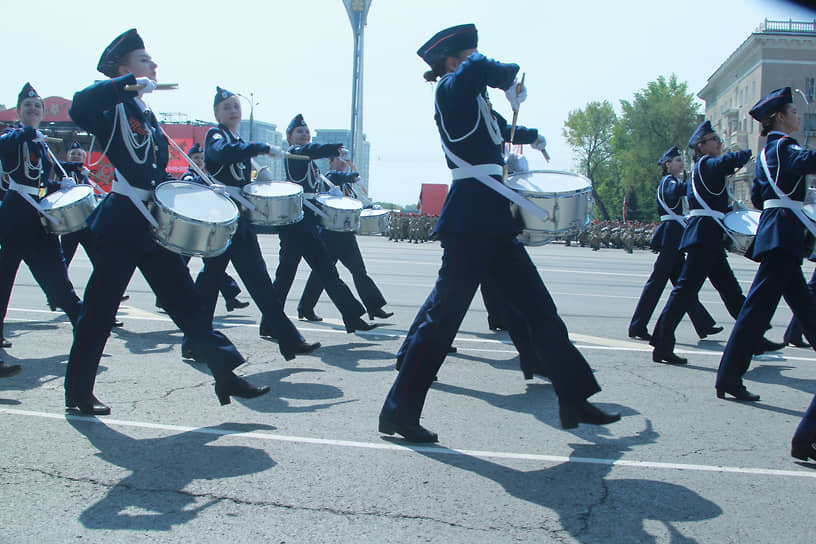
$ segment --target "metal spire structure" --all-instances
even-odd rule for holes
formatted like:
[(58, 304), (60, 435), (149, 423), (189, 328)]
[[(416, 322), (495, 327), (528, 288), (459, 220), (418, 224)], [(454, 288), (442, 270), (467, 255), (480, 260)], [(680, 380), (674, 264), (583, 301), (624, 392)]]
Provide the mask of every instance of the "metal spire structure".
[(351, 115), (351, 148), (352, 161), (359, 159), (362, 151), (363, 127), (363, 64), (364, 32), (367, 16), (372, 0), (343, 0), (348, 15), (350, 20), (353, 33), (354, 43), (353, 74), (353, 85)]

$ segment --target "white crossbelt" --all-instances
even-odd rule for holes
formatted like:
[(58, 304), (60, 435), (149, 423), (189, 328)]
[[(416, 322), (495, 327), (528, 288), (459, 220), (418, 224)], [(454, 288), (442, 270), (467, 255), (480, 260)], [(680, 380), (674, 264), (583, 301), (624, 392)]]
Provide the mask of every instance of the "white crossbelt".
[(153, 192), (133, 187), (121, 173), (118, 169), (115, 169), (115, 178), (112, 184), (111, 192), (126, 196), (143, 216), (154, 228), (158, 228), (159, 224), (144, 204), (151, 199)]
[[(534, 215), (538, 218), (543, 221), (548, 218), (548, 213), (523, 196), (488, 175), (484, 174), (480, 168), (469, 163), (456, 155), (441, 140), (441, 144), (446, 155), (457, 167), (456, 171), (468, 174), (458, 179), (474, 178), (486, 186)], [(497, 165), (492, 165), (498, 167), (499, 171), (496, 175), (501, 175), (502, 166)]]
[(466, 168), (456, 168), (451, 171), (452, 179), (457, 180), (470, 178), (479, 175), (490, 176), (492, 175), (503, 176), (503, 170), (502, 166), (495, 164), (482, 164), (480, 165), (472, 165)]
[(685, 227), (686, 223), (685, 218), (681, 215), (676, 214), (665, 202), (661, 194), (661, 188), (663, 185), (662, 181), (658, 186), (657, 193), (657, 199), (660, 204), (666, 212), (666, 215), (660, 215), (660, 221), (662, 222), (671, 220), (677, 222)]
[(61, 220), (47, 213), (41, 205), (31, 197), (39, 194), (39, 189), (21, 184), (18, 183), (9, 177), (9, 182), (8, 189), (16, 192), (41, 215), (54, 224), (60, 224)]
[[(803, 202), (793, 200), (780, 189), (770, 172), (767, 162), (765, 148), (763, 148), (760, 154), (760, 163), (771, 187), (779, 198), (767, 200), (763, 204), (763, 208), (776, 207), (784, 207), (792, 210), (802, 224), (815, 238), (816, 236), (816, 226), (804, 213), (802, 209)], [(779, 164), (778, 145), (777, 143), (777, 164)], [(769, 206), (769, 202), (774, 204)]]
[(243, 193), (240, 187), (230, 186), (213, 182), (212, 186), (216, 188), (222, 189), (232, 198), (251, 211), (256, 211), (265, 217), (268, 216), (259, 210), (257, 210), (254, 204), (243, 196)]
[[(724, 218), (725, 214), (721, 212), (712, 210), (705, 200), (701, 196), (694, 182), (693, 170), (692, 169), (691, 186), (692, 184), (693, 193), (699, 205), (703, 206), (703, 209), (698, 209), (690, 210), (688, 216), (704, 216), (711, 217), (720, 227), (732, 241), (735, 247), (739, 247), (740, 243), (736, 239), (732, 233), (726, 228), (722, 221)], [(695, 164), (701, 181), (705, 184), (700, 167), (702, 159)]]
[(671, 215), (664, 215), (658, 216), (661, 222), (671, 221), (675, 221), (684, 226), (685, 226), (685, 221), (683, 217), (677, 214)]
[(710, 209), (694, 209), (689, 211), (688, 216), (699, 216), (710, 217), (721, 220), (724, 219), (725, 215), (723, 212), (715, 211), (709, 208)]

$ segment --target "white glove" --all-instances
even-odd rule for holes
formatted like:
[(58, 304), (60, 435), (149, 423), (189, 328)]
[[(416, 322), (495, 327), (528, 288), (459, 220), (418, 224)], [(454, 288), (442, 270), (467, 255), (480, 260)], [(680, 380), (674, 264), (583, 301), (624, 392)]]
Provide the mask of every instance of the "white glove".
[(526, 86), (523, 87), (519, 93), (518, 88), (518, 84), (515, 79), (513, 83), (509, 89), (505, 91), (505, 95), (510, 103), (511, 107), (514, 112), (519, 110), (520, 104), (525, 101), (527, 97), (527, 93)]
[(531, 144), (531, 148), (541, 151), (545, 149), (546, 149), (547, 143), (546, 139), (541, 135), (538, 135), (536, 141)]
[(45, 143), (45, 135), (39, 130), (36, 131), (37, 137), (32, 141), (36, 142)]
[(80, 174), (87, 177), (88, 176), (89, 176), (91, 172), (90, 171), (87, 167), (83, 165), (82, 170), (81, 168)]
[(341, 149), (339, 157), (345, 161), (347, 161), (351, 159), (351, 155), (349, 150), (344, 147)]
[(275, 158), (282, 158), (284, 153), (284, 151), (280, 148), (282, 147), (271, 145), (272, 144), (268, 144), (270, 149), (267, 154)]
[(329, 194), (336, 197), (340, 197), (344, 196), (342, 191), (339, 186), (335, 185), (336, 186), (332, 186), (329, 190)]
[(529, 165), (526, 157), (515, 153), (511, 153), (507, 158), (506, 165), (507, 163), (508, 173), (514, 174), (529, 171)]
[(146, 77), (136, 79), (137, 84), (142, 88), (140, 92), (144, 94), (149, 93), (156, 89), (158, 84), (157, 82)]
[(72, 177), (63, 177), (60, 182), (60, 189), (70, 189), (70, 188), (75, 186), (77, 184), (76, 183)]

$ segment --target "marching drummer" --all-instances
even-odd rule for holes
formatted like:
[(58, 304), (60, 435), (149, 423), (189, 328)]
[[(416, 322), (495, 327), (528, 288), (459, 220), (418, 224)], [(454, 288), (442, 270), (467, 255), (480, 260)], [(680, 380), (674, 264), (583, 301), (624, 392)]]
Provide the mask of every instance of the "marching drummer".
[[(747, 391), (742, 379), (751, 364), (753, 339), (762, 334), (764, 324), (769, 323), (783, 295), (795, 317), (802, 325), (804, 334), (812, 346), (816, 346), (816, 310), (801, 270), (802, 260), (809, 255), (805, 242), (807, 231), (816, 236), (816, 226), (801, 210), (808, 188), (806, 175), (816, 173), (816, 151), (804, 149), (791, 135), (801, 129), (801, 116), (792, 102), (791, 87), (786, 87), (771, 92), (760, 100), (748, 113), (762, 125), (761, 136), (767, 136), (766, 144), (757, 161), (756, 175), (752, 189), (752, 201), (755, 207), (762, 210), (755, 239), (749, 256), (760, 263), (746, 300), (742, 306), (720, 362), (716, 383), (717, 396), (723, 398), (726, 393), (740, 400), (757, 401), (760, 397)], [(809, 451), (801, 459), (816, 458), (816, 451), (809, 448), (810, 442), (816, 441), (816, 413), (811, 413), (810, 429), (804, 433), (798, 433), (793, 445), (799, 439), (802, 449), (807, 444)]]
[[(675, 332), (684, 314), (688, 312), (707, 277), (719, 293), (730, 315), (736, 319), (744, 302), (745, 298), (729, 264), (724, 249), (722, 220), (729, 207), (729, 197), (726, 178), (748, 162), (751, 156), (751, 149), (735, 151), (723, 154), (722, 138), (712, 129), (710, 121), (705, 121), (698, 126), (688, 142), (689, 148), (693, 149), (694, 163), (691, 182), (687, 190), (690, 212), (678, 247), (687, 253), (685, 264), (655, 327), (650, 343), (653, 347), (652, 361), (673, 364), (687, 364), (687, 359), (674, 354)], [(755, 352), (771, 351), (782, 348), (784, 344), (774, 343), (762, 336), (752, 338), (749, 348)]]
[[(218, 289), (224, 299), (226, 308), (228, 312), (248, 307), (250, 303), (246, 301), (242, 301), (236, 298), (241, 291), (237, 282), (225, 271), (219, 283)], [(204, 150), (199, 142), (194, 142), (188, 150), (187, 155), (195, 166), (200, 170), (205, 171), (204, 156)], [(197, 183), (205, 183), (194, 167), (190, 165), (187, 170), (180, 178), (183, 181), (191, 181)], [(190, 256), (183, 256), (185, 264), (189, 264)], [(157, 300), (156, 306), (161, 308), (160, 301)]]
[[(531, 338), (545, 363), (559, 400), (562, 428), (575, 428), (579, 423), (606, 424), (619, 420), (620, 415), (608, 413), (589, 403), (587, 399), (601, 390), (586, 360), (569, 341), (567, 329), (557, 312), (555, 305), (525, 249), (516, 238), (521, 229), (512, 215), (507, 197), (497, 192), (503, 172), (502, 147), (512, 131), (487, 101), (487, 86), (502, 89), (516, 111), (527, 94), (515, 81), (520, 66), (491, 60), (477, 52), (477, 31), (473, 24), (443, 29), (421, 47), (417, 54), (432, 68), (424, 75), (427, 81), (439, 81), (435, 89), (436, 123), (454, 179), (436, 228), (443, 248), (442, 265), (424, 318), (409, 341), (398, 376), (388, 394), (379, 416), (379, 431), (386, 434), (398, 433), (411, 442), (436, 442), (437, 434), (420, 425), (419, 420), (428, 390), (445, 357), (480, 282), (489, 281), (503, 300), (527, 319)], [(513, 143), (530, 143), (537, 140), (537, 132), (531, 129)]]
[[(324, 228), (319, 228), (321, 238), (325, 243), (332, 261), (336, 263), (339, 259), (352, 275), (355, 286), (370, 319), (391, 317), (394, 313), (383, 310), (386, 300), (373, 280), (368, 274), (354, 232), (329, 230)], [(338, 155), (329, 158), (329, 170), (325, 176), (334, 185), (329, 193), (356, 198), (354, 186), (359, 180), (359, 173), (350, 171), (350, 167), (344, 158)], [(314, 308), (323, 290), (319, 277), (313, 270), (310, 274), (298, 306), (298, 315), (310, 321), (319, 321), (323, 319), (315, 314)]]
[(17, 109), (20, 125), (0, 133), (0, 158), (3, 174), (9, 177), (9, 190), (0, 209), (0, 336), (4, 348), (11, 347), (11, 342), (5, 339), (3, 327), (13, 284), (20, 262), (25, 262), (48, 298), (66, 312), (73, 325), (77, 324), (82, 305), (69, 278), (57, 237), (43, 226), (42, 219), (58, 222), (58, 217), (45, 212), (40, 203), (43, 197), (61, 188), (73, 186), (75, 182), (68, 177), (58, 182), (49, 179), (53, 165), (44, 136), (38, 129), (44, 114), (43, 100), (30, 84), (26, 83), (18, 96)]
[(305, 259), (312, 271), (316, 273), (331, 300), (340, 311), (347, 332), (372, 330), (377, 325), (363, 321), (360, 317), (365, 311), (363, 305), (357, 301), (346, 284), (340, 278), (335, 265), (320, 237), (314, 202), (320, 180), (320, 172), (313, 160), (340, 155), (343, 150), (343, 143), (321, 144), (311, 143), (311, 133), (302, 115), (298, 114), (292, 120), (286, 130), (290, 153), (309, 157), (309, 161), (287, 157), (285, 164), (287, 179), (303, 187), (304, 217), (300, 222), (280, 227), (278, 231), (280, 242), (279, 262), (276, 272), (274, 286), (279, 299), (284, 304), (290, 290), (301, 258)]
[[(684, 169), (684, 159), (676, 145), (662, 155), (658, 162), (662, 170), (662, 178), (658, 185), (656, 197), (658, 212), (661, 222), (655, 231), (650, 244), (651, 249), (659, 252), (652, 272), (645, 285), (629, 325), (628, 337), (651, 341), (647, 326), (668, 280), (676, 283), (685, 261), (684, 255), (678, 248), (685, 226), (685, 219), (683, 215), (683, 198), (687, 192), (687, 183), (678, 179)], [(689, 311), (689, 317), (698, 335), (702, 339), (722, 331), (724, 327), (716, 326), (715, 321), (694, 295)]]
[[(307, 343), (284, 312), (282, 303), (276, 296), (259, 244), (255, 228), (247, 214), (242, 214), (239, 219), (237, 229), (227, 250), (219, 256), (204, 259), (204, 266), (194, 283), (201, 296), (206, 312), (205, 316), (211, 323), (214, 312), (219, 284), (223, 278), (227, 265), (231, 261), (251, 296), (263, 313), (261, 336), (275, 337), (278, 341), (280, 350), (285, 359), (289, 360), (300, 354), (307, 354), (320, 347), (320, 343)], [(208, 130), (205, 140), (205, 167), (215, 180), (223, 185), (228, 194), (240, 197), (242, 187), (250, 183), (251, 159), (260, 154), (282, 156), (281, 149), (262, 142), (244, 142), (237, 133), (242, 116), (241, 104), (238, 96), (228, 90), (217, 87), (214, 103), (214, 113), (218, 126)], [(184, 357), (196, 357), (197, 351), (186, 338), (181, 350)]]
[(255, 387), (232, 371), (246, 360), (225, 336), (212, 330), (211, 320), (206, 316), (191, 278), (179, 256), (160, 246), (153, 237), (151, 226), (154, 222), (144, 203), (152, 198), (155, 187), (167, 178), (168, 142), (155, 117), (143, 100), (144, 95), (156, 89), (156, 65), (135, 28), (115, 38), (102, 54), (97, 69), (109, 78), (76, 93), (69, 113), (76, 123), (105, 143), (108, 157), (115, 168), (115, 179), (111, 192), (98, 207), (91, 228), (101, 251), (85, 290), (85, 303), (76, 328), (65, 379), (65, 399), (67, 407), (88, 414), (108, 414), (111, 410), (94, 396), (94, 384), (99, 363), (119, 300), (137, 266), (174, 321), (194, 343), (197, 354), (209, 367), (215, 379), (215, 392), (222, 405), (230, 402), (232, 396), (251, 398), (269, 392), (269, 387)]

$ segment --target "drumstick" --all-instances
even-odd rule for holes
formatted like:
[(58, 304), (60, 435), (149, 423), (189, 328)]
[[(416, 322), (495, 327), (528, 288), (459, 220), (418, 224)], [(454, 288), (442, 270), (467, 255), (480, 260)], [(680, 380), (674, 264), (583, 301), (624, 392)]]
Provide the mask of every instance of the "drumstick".
[(162, 126), (160, 129), (169, 142), (174, 148), (186, 161), (189, 165), (201, 178), (207, 185), (213, 185), (214, 183), (207, 173), (204, 172), (183, 150), (166, 132)]
[[(516, 130), (519, 110), (520, 107), (513, 110), (513, 115), (510, 136), (510, 145), (512, 146), (513, 141)], [(516, 92), (519, 93), (523, 90), (526, 73), (523, 73), (521, 82), (516, 86)], [(503, 169), (503, 180), (506, 180), (508, 176), (508, 167), (505, 162)]]
[[(175, 90), (179, 88), (179, 84), (175, 83), (159, 83), (154, 90)], [(125, 85), (124, 90), (129, 91), (137, 92), (143, 89), (142, 85), (136, 84)]]

